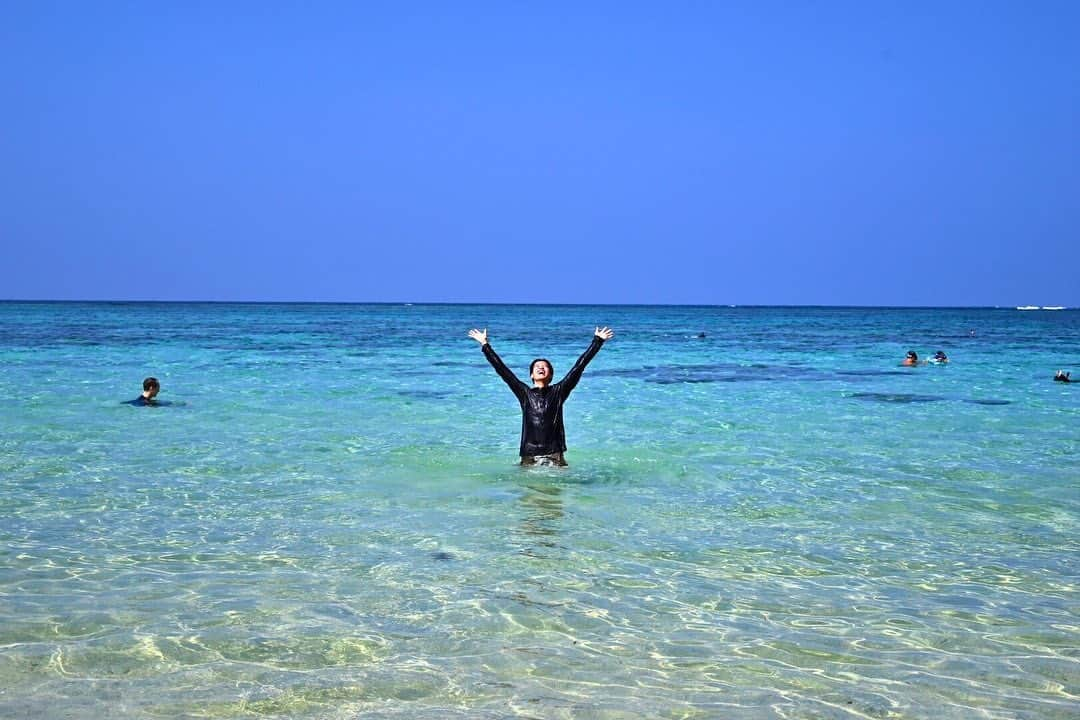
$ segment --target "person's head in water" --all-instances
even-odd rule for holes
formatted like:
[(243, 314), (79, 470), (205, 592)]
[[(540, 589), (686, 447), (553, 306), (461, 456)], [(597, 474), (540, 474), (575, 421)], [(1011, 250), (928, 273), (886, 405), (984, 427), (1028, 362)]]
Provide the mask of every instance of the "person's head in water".
[(154, 377), (146, 377), (143, 382), (143, 388), (142, 397), (148, 400), (154, 399), (160, 391), (160, 382)]
[(918, 357), (916, 352), (912, 350), (909, 350), (906, 355), (902, 363), (904, 365), (916, 365), (918, 362)]
[(550, 383), (553, 375), (553, 367), (548, 359), (540, 358), (536, 358), (530, 365), (530, 377), (533, 381), (535, 385), (543, 387)]
[(933, 362), (940, 364), (948, 362), (948, 358), (946, 354), (942, 351), (938, 350), (933, 357)]

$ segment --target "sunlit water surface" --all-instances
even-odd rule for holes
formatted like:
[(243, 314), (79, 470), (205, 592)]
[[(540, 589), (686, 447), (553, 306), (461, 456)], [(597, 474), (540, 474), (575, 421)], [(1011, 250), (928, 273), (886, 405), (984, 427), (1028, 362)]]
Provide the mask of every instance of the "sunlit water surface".
[[(0, 304), (0, 717), (287, 718), (1076, 718), (1080, 713), (1080, 387), (1051, 381), (1059, 366), (1080, 374), (1080, 312), (751, 308), (108, 304)], [(549, 356), (560, 376), (584, 349), (596, 324), (612, 325), (618, 334), (597, 356), (566, 407), (570, 469), (522, 469), (515, 465), (520, 411), (465, 331), (485, 325), (504, 360), (523, 376), (532, 357)], [(161, 378), (163, 408), (129, 407), (145, 374)], [(954, 359), (947, 367), (898, 368), (909, 347), (925, 357), (942, 348)]]

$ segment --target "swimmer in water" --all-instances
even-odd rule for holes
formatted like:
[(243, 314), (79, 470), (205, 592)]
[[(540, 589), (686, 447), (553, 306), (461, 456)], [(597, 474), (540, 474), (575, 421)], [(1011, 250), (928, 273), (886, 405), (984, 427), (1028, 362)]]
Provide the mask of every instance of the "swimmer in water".
[(1072, 372), (1066, 372), (1063, 370), (1059, 370), (1055, 375), (1054, 380), (1059, 382), (1070, 383), (1071, 381), (1070, 376)]
[(143, 382), (143, 392), (139, 397), (126, 403), (135, 406), (153, 406), (158, 404), (156, 397), (160, 391), (160, 382), (154, 377), (146, 377)]
[(467, 335), (481, 344), (484, 356), (515, 395), (522, 410), (522, 426), (519, 452), (521, 465), (542, 465), (567, 466), (564, 456), (566, 450), (565, 431), (563, 421), (563, 405), (579, 381), (587, 365), (599, 351), (605, 342), (613, 337), (613, 331), (606, 327), (597, 327), (590, 345), (562, 380), (552, 385), (553, 368), (550, 362), (543, 358), (534, 359), (530, 366), (531, 388), (519, 379), (505, 365), (489, 344), (487, 330), (472, 329)]
[(929, 361), (929, 362), (935, 364), (947, 364), (949, 360), (945, 353), (939, 349)]
[(901, 364), (903, 366), (917, 366), (919, 363), (918, 357), (916, 352), (912, 350), (909, 350)]

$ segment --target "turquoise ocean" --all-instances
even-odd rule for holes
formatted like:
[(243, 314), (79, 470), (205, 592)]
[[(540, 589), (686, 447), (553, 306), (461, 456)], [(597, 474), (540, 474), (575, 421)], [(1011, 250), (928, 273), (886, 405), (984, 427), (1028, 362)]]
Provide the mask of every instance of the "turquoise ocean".
[[(7, 303), (0, 303), (0, 718), (1075, 718), (1080, 716), (1080, 385), (1052, 382), (1059, 367), (1080, 378), (1080, 310), (426, 305)], [(517, 467), (519, 409), (466, 331), (487, 326), (494, 349), (523, 377), (532, 358), (547, 356), (559, 378), (587, 346), (597, 324), (615, 329), (566, 405), (569, 469)], [(148, 374), (161, 379), (161, 408), (127, 406)], [(942, 349), (953, 359), (949, 366), (898, 367), (909, 348), (925, 358)]]

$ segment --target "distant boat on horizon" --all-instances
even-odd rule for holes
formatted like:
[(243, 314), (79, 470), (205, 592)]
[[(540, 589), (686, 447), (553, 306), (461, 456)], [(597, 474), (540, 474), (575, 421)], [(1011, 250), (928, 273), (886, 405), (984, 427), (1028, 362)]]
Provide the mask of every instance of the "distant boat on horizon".
[(1031, 311), (1032, 310), (1063, 310), (1067, 308), (1064, 306), (1038, 306), (1028, 305), (1026, 306), (1016, 306), (1017, 310)]
[(1038, 310), (1041, 308), (1038, 306), (1033, 306), (1030, 305), (1026, 306), (1017, 306), (1016, 309), (1019, 310)]

